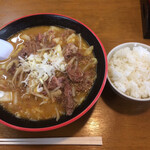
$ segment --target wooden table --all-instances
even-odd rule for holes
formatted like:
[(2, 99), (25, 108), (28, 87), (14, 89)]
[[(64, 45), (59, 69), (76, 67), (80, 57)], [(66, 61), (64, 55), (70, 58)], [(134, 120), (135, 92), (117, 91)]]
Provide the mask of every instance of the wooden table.
[[(118, 96), (112, 91), (107, 83), (101, 97), (93, 109), (80, 119), (73, 123), (65, 127), (52, 131), (37, 133), (33, 133), (17, 131), (13, 129), (7, 127), (3, 125), (0, 125), (0, 138), (30, 137), (56, 137), (69, 136), (73, 137), (84, 136), (102, 136), (103, 140), (103, 146), (0, 146), (0, 149), (22, 150), (29, 149), (27, 150), (33, 149), (37, 150), (41, 149), (64, 150), (76, 149), (85, 150), (90, 149), (97, 150), (95, 149), (106, 150), (150, 150), (150, 116), (149, 103), (137, 103), (124, 100)], [(150, 44), (150, 40), (143, 39), (141, 17), (140, 4), (139, 0), (70, 0), (22, 0), (0, 0), (0, 26), (5, 24), (12, 20), (22, 16), (31, 14), (36, 13), (57, 13), (67, 15), (81, 21), (91, 28), (98, 36), (101, 40), (105, 48), (107, 53), (114, 47), (119, 44), (132, 41), (141, 42), (146, 44)]]

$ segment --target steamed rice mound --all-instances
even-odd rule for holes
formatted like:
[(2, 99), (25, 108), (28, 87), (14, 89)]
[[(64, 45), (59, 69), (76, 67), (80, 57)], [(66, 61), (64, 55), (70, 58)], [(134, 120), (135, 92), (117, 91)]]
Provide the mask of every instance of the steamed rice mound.
[(140, 46), (136, 46), (131, 49), (128, 47), (123, 48), (114, 53), (110, 60), (108, 64), (108, 75), (114, 86), (122, 92), (132, 97), (137, 98), (149, 98), (150, 96), (150, 52), (146, 49)]

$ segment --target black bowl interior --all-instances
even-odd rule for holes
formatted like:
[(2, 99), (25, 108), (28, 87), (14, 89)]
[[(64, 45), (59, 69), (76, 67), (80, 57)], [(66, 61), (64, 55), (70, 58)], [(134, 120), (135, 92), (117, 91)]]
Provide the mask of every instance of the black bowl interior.
[(11, 23), (6, 26), (0, 30), (0, 39), (2, 39), (6, 40), (11, 36), (16, 33), (26, 28), (37, 26), (46, 25), (53, 25), (72, 29), (76, 31), (77, 33), (81, 33), (82, 36), (89, 44), (94, 46), (94, 53), (98, 61), (97, 68), (97, 78), (89, 94), (86, 99), (79, 107), (75, 109), (74, 113), (70, 116), (62, 116), (58, 122), (54, 119), (45, 120), (37, 121), (31, 121), (29, 120), (16, 118), (16, 117), (5, 110), (0, 106), (0, 119), (10, 124), (21, 127), (28, 128), (41, 128), (54, 126), (60, 124), (69, 120), (77, 116), (89, 106), (96, 96), (101, 88), (101, 87), (103, 83), (106, 71), (105, 67), (106, 67), (105, 57), (102, 48), (97, 39), (93, 34), (93, 33), (88, 30), (85, 26), (74, 20), (63, 16), (48, 14), (43, 14), (39, 15), (35, 15), (22, 18)]

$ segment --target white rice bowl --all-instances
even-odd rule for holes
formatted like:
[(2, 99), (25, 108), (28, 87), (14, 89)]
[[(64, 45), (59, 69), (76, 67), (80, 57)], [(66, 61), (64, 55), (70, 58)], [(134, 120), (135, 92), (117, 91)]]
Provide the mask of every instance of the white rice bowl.
[(149, 46), (144, 44), (131, 42), (132, 43), (125, 43), (120, 45), (116, 47), (109, 53), (107, 57), (108, 59), (108, 79), (113, 88), (122, 95), (130, 99), (143, 101), (150, 100), (150, 48)]

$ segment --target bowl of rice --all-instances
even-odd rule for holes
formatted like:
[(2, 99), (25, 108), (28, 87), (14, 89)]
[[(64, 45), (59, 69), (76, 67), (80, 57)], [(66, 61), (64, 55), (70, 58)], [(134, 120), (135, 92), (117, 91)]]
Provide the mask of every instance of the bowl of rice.
[(149, 101), (150, 99), (150, 46), (149, 46), (145, 44), (134, 42), (130, 42), (128, 43), (124, 43), (120, 45), (117, 46), (111, 50), (107, 56), (108, 62), (108, 80), (113, 90), (118, 94), (124, 98), (127, 99), (138, 101)]

